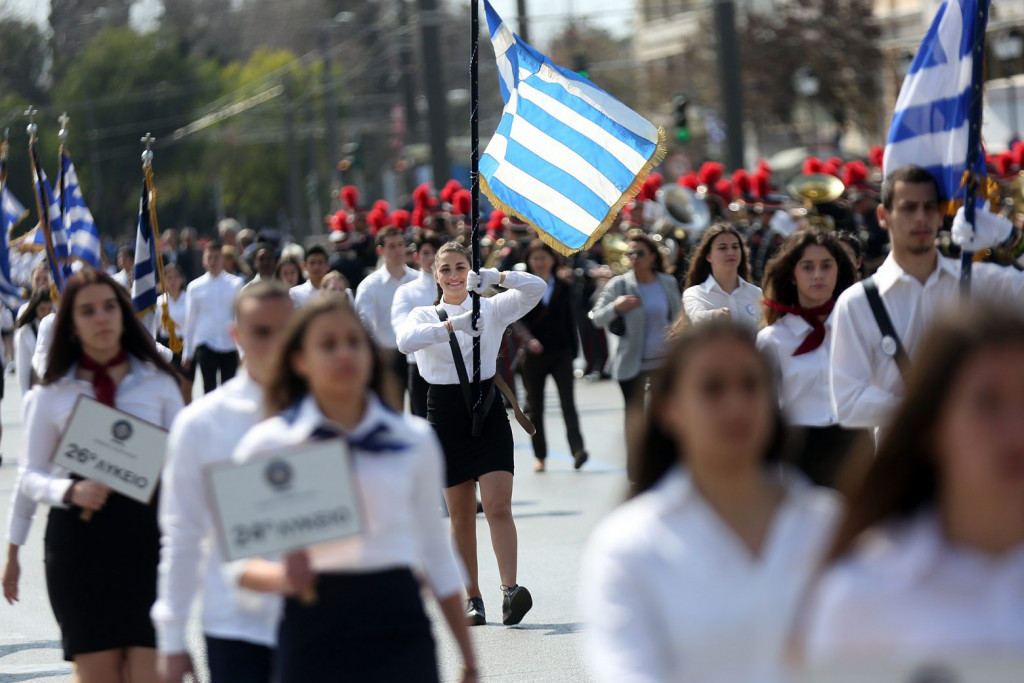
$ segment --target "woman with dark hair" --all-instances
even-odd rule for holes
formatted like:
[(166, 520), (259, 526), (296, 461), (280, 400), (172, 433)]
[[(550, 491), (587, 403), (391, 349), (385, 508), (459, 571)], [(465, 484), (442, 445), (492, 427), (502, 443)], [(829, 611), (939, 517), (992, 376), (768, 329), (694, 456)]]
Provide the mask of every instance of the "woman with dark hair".
[[(804, 651), (811, 669), (853, 668), (864, 662), (909, 665), (971, 657), (986, 658), (1024, 653), (1024, 321), (1016, 315), (974, 304), (930, 329), (911, 367), (906, 394), (865, 475), (854, 491), (807, 616)], [(1019, 661), (1012, 680), (1019, 680)]]
[(728, 318), (756, 329), (761, 319), (761, 289), (749, 282), (750, 274), (749, 260), (743, 236), (738, 229), (729, 224), (722, 223), (710, 227), (704, 234), (694, 253), (686, 280), (686, 286), (683, 296), (683, 306), (688, 319), (692, 324), (720, 317)]
[(584, 558), (582, 581), (589, 665), (596, 682), (647, 681), (789, 681), (794, 677), (787, 664), (788, 631), (804, 592), (824, 554), (839, 511), (835, 494), (810, 485), (798, 471), (781, 466), (783, 426), (772, 379), (772, 368), (745, 327), (727, 320), (694, 326), (672, 341), (664, 370), (657, 374), (644, 424), (634, 434), (630, 456), (634, 495), (601, 523), (590, 539)]
[(544, 280), (547, 288), (540, 302), (519, 321), (513, 324), (513, 330), (527, 351), (521, 369), (530, 410), (530, 419), (536, 429), (532, 439), (535, 460), (534, 470), (542, 473), (545, 469), (547, 446), (544, 429), (544, 390), (547, 377), (551, 375), (557, 389), (575, 469), (579, 469), (589, 459), (584, 446), (574, 399), (573, 363), (578, 345), (571, 284), (555, 274), (562, 260), (555, 250), (536, 238), (529, 245), (524, 255), (527, 271)]
[(301, 285), (305, 283), (305, 279), (303, 275), (301, 262), (298, 258), (289, 256), (281, 258), (276, 267), (275, 272), (275, 278), (283, 282), (290, 288)]
[(668, 330), (680, 311), (679, 287), (674, 277), (664, 272), (663, 260), (655, 242), (645, 234), (633, 233), (629, 235), (626, 254), (630, 263), (630, 271), (611, 279), (602, 291), (589, 315), (595, 326), (608, 329), (619, 336), (618, 345), (611, 363), (611, 376), (619, 382), (626, 406), (627, 424), (631, 415), (643, 408), (643, 394), (652, 372), (662, 365), (666, 351)]
[(795, 464), (818, 485), (834, 486), (846, 455), (856, 439), (869, 437), (868, 431), (843, 429), (840, 425), (831, 398), (829, 379), (831, 363), (832, 310), (839, 294), (856, 281), (854, 267), (838, 238), (832, 233), (816, 229), (797, 232), (788, 237), (766, 268), (764, 283), (764, 316), (766, 326), (758, 333), (757, 346), (771, 357), (779, 373), (779, 399), (788, 424), (795, 426), (793, 448)]
[(38, 382), (38, 378), (33, 371), (31, 360), (35, 349), (40, 321), (52, 312), (52, 304), (50, 291), (48, 287), (34, 290), (28, 302), (22, 309), (20, 314), (15, 322), (15, 359), (17, 378), (23, 396)]
[[(276, 681), (358, 680), (427, 682), (439, 680), (434, 642), (414, 571), (421, 568), (460, 647), (465, 665), (461, 681), (477, 680), (475, 659), (462, 609), (462, 580), (437, 504), (436, 493), (443, 480), (443, 456), (433, 429), (422, 419), (396, 412), (389, 403), (397, 394), (378, 351), (346, 297), (317, 297), (297, 315), (286, 331), (277, 368), (266, 394), (268, 411), (275, 416), (253, 427), (236, 447), (235, 460), (242, 461), (319, 439), (344, 438), (350, 444), (355, 480), (363, 506), (364, 528), (357, 545), (348, 540), (320, 544), (286, 557), (283, 565), (258, 561), (247, 564), (239, 578), (242, 587), (288, 594), (278, 636)], [(294, 596), (315, 585), (317, 600), (309, 605)]]
[[(166, 289), (158, 299), (157, 306), (152, 317), (152, 331), (157, 341), (165, 347), (170, 348), (171, 343), (170, 339), (172, 330), (181, 343), (184, 339), (185, 321), (187, 305), (187, 296), (185, 296), (185, 283), (180, 267), (174, 263), (164, 264)], [(183, 378), (182, 390), (186, 403), (190, 402), (196, 368), (194, 364), (190, 366), (188, 372), (183, 369), (181, 349), (173, 353), (171, 364)], [(169, 325), (164, 322), (163, 315), (165, 308), (169, 317)]]
[[(38, 503), (50, 505), (44, 544), (46, 579), (51, 605), (61, 632), (65, 660), (72, 661), (75, 680), (85, 682), (156, 681), (155, 634), (148, 615), (155, 598), (159, 543), (155, 499), (146, 505), (115, 492), (100, 483), (73, 475), (51, 460), (79, 397), (83, 395), (166, 429), (183, 405), (174, 370), (159, 356), (152, 338), (137, 318), (126, 290), (107, 275), (88, 268), (68, 278), (56, 318), (47, 368), (39, 386), (29, 391), (25, 408), (25, 439), (8, 530), (10, 546), (3, 578), (5, 598), (12, 603), (18, 599), (18, 548), (25, 543)], [(93, 511), (92, 519), (82, 520), (81, 511)]]

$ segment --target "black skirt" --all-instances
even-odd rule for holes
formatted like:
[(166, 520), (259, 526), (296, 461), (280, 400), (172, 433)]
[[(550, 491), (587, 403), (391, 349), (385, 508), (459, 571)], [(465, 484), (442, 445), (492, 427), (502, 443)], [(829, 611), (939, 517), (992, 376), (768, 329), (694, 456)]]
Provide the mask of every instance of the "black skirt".
[(287, 600), (279, 629), (275, 679), (279, 683), (335, 683), (372, 681), (382, 683), (434, 683), (439, 680), (435, 647), (428, 619), (423, 607), (419, 584), (407, 568), (364, 574), (319, 574), (316, 579), (317, 602), (308, 606), (295, 599)]
[[(506, 471), (514, 474), (514, 444), (509, 420), (500, 396), (494, 397), (484, 419), (481, 435), (473, 437), (472, 432), (472, 417), (465, 401), (461, 385), (438, 385), (430, 384), (427, 398), (427, 419), (434, 428), (444, 450), (446, 465), (446, 486), (451, 487), (467, 481), (477, 480), (481, 475), (496, 471)], [(486, 397), (493, 390), (493, 379), (481, 381), (481, 390)]]
[(817, 485), (835, 488), (843, 474), (849, 457), (862, 440), (870, 440), (871, 434), (870, 430), (847, 429), (834, 425), (825, 427), (793, 427), (793, 437), (794, 451), (797, 455), (795, 464)]
[(155, 633), (148, 614), (155, 600), (160, 536), (157, 521), (157, 494), (149, 506), (112, 492), (103, 508), (94, 514), (89, 522), (80, 520), (81, 509), (73, 506), (67, 509), (51, 508), (44, 538), (44, 556), (47, 587), (52, 609), (61, 632), (64, 658), (70, 662), (75, 655), (133, 647), (155, 647)]

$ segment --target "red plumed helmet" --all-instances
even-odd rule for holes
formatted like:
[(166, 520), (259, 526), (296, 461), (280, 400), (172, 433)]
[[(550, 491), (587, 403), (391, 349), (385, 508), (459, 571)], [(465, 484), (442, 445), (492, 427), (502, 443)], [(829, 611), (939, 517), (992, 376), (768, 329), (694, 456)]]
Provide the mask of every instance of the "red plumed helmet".
[(700, 183), (696, 172), (692, 171), (679, 177), (677, 181), (678, 185), (689, 188), (690, 189), (696, 191)]
[(341, 188), (340, 195), (343, 201), (348, 208), (353, 211), (357, 210), (359, 199), (359, 191), (357, 187), (353, 185), (348, 185)]
[(772, 167), (769, 164), (764, 158), (758, 160), (756, 168), (756, 171), (763, 173), (770, 177), (773, 171)]
[(761, 169), (751, 176), (751, 191), (754, 197), (761, 200), (765, 199), (771, 190), (770, 181), (770, 174)]
[(819, 158), (811, 156), (806, 159), (802, 167), (802, 175), (811, 175), (823, 173), (824, 163)]
[(348, 226), (348, 213), (343, 210), (339, 210), (331, 215), (329, 219), (328, 224), (331, 230), (346, 230)]
[(880, 145), (875, 145), (870, 148), (868, 155), (868, 162), (872, 168), (880, 168), (883, 166), (884, 158), (884, 147)]
[(390, 206), (387, 201), (382, 199), (376, 201), (373, 206), (373, 211), (378, 212), (384, 213), (386, 215), (390, 213)]
[(404, 230), (410, 225), (411, 215), (409, 211), (398, 209), (391, 213), (390, 220), (391, 225), (401, 230)]
[(859, 185), (867, 181), (869, 176), (869, 171), (865, 163), (859, 160), (855, 160), (848, 163), (844, 166), (842, 178), (843, 183), (847, 188)]
[(470, 216), (472, 209), (472, 195), (468, 190), (460, 189), (453, 194), (452, 201), (452, 213), (457, 215)]
[(1004, 152), (995, 156), (993, 160), (996, 173), (1000, 176), (1005, 177), (1012, 174), (1013, 158), (1010, 152)]
[(503, 230), (503, 221), (505, 217), (505, 213), (500, 210), (495, 210), (491, 212), (486, 228), (487, 234), (493, 238), (501, 234)]
[(719, 179), (714, 186), (714, 193), (719, 196), (727, 202), (733, 201), (731, 192), (732, 188), (732, 183), (727, 179)]
[(734, 197), (741, 198), (750, 195), (751, 189), (751, 178), (749, 173), (744, 169), (738, 169), (733, 173), (731, 181), (732, 187), (732, 193)]
[(1014, 163), (1020, 170), (1024, 170), (1024, 141), (1016, 141), (1011, 149), (1011, 153)]
[(379, 210), (376, 207), (367, 215), (366, 220), (367, 224), (370, 228), (371, 235), (376, 235), (379, 230), (385, 227), (388, 223), (388, 215), (386, 211)]
[(429, 183), (424, 183), (414, 188), (412, 195), (416, 208), (423, 207), (428, 207), (431, 198), (431, 187)]
[(410, 220), (412, 225), (421, 228), (423, 227), (425, 216), (426, 218), (426, 209), (420, 206), (416, 206), (411, 213)]
[(450, 204), (454, 203), (454, 194), (463, 189), (460, 182), (453, 179), (448, 181), (439, 194), (440, 198), (442, 202)]
[(701, 167), (698, 173), (698, 179), (701, 184), (713, 189), (717, 182), (721, 179), (724, 172), (724, 165), (720, 163), (711, 161), (706, 161)]

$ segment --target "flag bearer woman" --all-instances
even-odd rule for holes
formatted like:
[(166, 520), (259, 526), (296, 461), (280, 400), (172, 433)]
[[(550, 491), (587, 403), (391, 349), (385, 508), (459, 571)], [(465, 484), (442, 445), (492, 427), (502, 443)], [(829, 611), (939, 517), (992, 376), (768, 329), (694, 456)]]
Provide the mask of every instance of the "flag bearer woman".
[[(8, 555), (3, 577), (4, 597), (12, 603), (18, 599), (18, 548), (26, 542), (37, 504), (50, 505), (44, 543), (46, 581), (52, 609), (60, 628), (65, 659), (73, 662), (75, 680), (84, 683), (156, 681), (155, 634), (148, 615), (155, 598), (159, 543), (155, 499), (146, 505), (114, 492), (102, 484), (71, 474), (51, 460), (79, 397), (86, 396), (166, 429), (183, 405), (174, 370), (159, 355), (151, 337), (138, 320), (126, 291), (107, 275), (88, 268), (68, 279), (56, 319), (48, 365), (40, 384), (27, 395), (25, 410), (25, 444), (20, 455), (19, 474), (8, 522)], [(90, 520), (83, 520), (82, 511), (94, 512)]]

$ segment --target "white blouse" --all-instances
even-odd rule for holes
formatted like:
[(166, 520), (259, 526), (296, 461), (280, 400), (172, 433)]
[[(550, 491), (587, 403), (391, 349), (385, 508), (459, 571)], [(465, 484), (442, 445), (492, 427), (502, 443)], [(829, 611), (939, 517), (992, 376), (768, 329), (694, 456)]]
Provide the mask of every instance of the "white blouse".
[(829, 316), (824, 323), (826, 332), (823, 343), (816, 350), (797, 356), (792, 354), (804, 341), (813, 328), (798, 315), (787, 314), (773, 324), (762, 329), (757, 336), (757, 347), (770, 355), (779, 373), (778, 377), (780, 404), (788, 423), (800, 426), (819, 427), (837, 425), (837, 417), (832, 403), (829, 381), (831, 362), (830, 356), (833, 315)]
[[(365, 530), (359, 537), (324, 543), (310, 548), (311, 565), (317, 571), (371, 572), (404, 567), (422, 569), (437, 597), (442, 600), (464, 590), (464, 572), (454, 556), (448, 530), (440, 511), (438, 492), (442, 489), (444, 464), (442, 450), (432, 427), (424, 419), (393, 412), (371, 393), (365, 414), (356, 428), (349, 433), (354, 440), (364, 437), (382, 425), (387, 428), (389, 440), (405, 441), (406, 447), (402, 450), (377, 453), (354, 450), (354, 466), (356, 485), (363, 505)], [(314, 397), (307, 395), (292, 414), (281, 414), (257, 424), (241, 440), (234, 452), (235, 461), (244, 462), (268, 452), (302, 444), (321, 426), (345, 433), (323, 416)]]
[[(480, 338), (481, 379), (489, 379), (496, 374), (496, 360), (506, 327), (530, 311), (541, 300), (548, 283), (534, 275), (524, 272), (507, 272), (502, 286), (510, 288), (490, 298), (480, 297), (480, 315), (485, 324)], [(429, 384), (452, 385), (460, 383), (449, 343), (449, 333), (432, 305), (413, 309), (406, 323), (397, 332), (399, 350), (404, 353), (414, 353), (420, 374)], [(472, 373), (472, 349), (473, 337), (457, 330), (456, 335), (468, 373)], [(472, 310), (472, 297), (468, 295), (461, 305), (443, 304), (450, 318)]]
[(742, 277), (738, 278), (739, 286), (729, 294), (718, 284), (713, 275), (709, 275), (705, 283), (687, 288), (683, 294), (683, 304), (685, 312), (690, 321), (694, 323), (710, 320), (716, 310), (728, 307), (732, 320), (756, 329), (761, 320), (762, 289), (746, 281)]
[(582, 581), (587, 653), (592, 675), (600, 683), (663, 683), (671, 681), (699, 681), (703, 683), (757, 683), (795, 680), (787, 659), (788, 636), (800, 602), (821, 559), (839, 513), (839, 501), (833, 492), (812, 486), (798, 473), (787, 469), (782, 477), (787, 494), (771, 523), (761, 554), (756, 558), (706, 502), (684, 470), (674, 466), (655, 487), (621, 506), (602, 522), (591, 537), (584, 557)]
[(188, 298), (186, 292), (182, 291), (177, 300), (171, 299), (167, 292), (159, 296), (156, 308), (152, 316), (152, 327), (151, 332), (154, 337), (162, 336), (170, 337), (169, 331), (164, 327), (162, 319), (164, 302), (167, 302), (168, 309), (171, 319), (176, 327), (175, 332), (179, 339), (183, 339), (185, 332), (186, 311)]
[(32, 358), (35, 351), (37, 335), (32, 323), (17, 328), (14, 334), (15, 369), (19, 386), (23, 397), (31, 388), (32, 374), (33, 370)]
[(811, 600), (806, 622), (804, 654), (810, 669), (841, 668), (868, 662), (922, 662), (974, 655), (1024, 655), (1024, 544), (998, 558), (968, 548), (952, 546), (944, 537), (936, 513), (931, 509), (903, 522), (892, 523), (868, 532), (852, 553), (824, 572)]
[[(75, 377), (78, 366), (74, 363), (65, 376), (53, 384), (36, 386), (26, 395), (23, 445), (19, 453), (19, 471), (8, 522), (9, 543), (24, 546), (38, 503), (64, 508), (63, 498), (73, 482), (67, 470), (53, 463), (52, 458), (80, 395), (94, 397), (92, 383)], [(176, 381), (172, 377), (148, 363), (129, 355), (130, 371), (116, 388), (115, 405), (117, 409), (167, 429), (184, 404)]]

